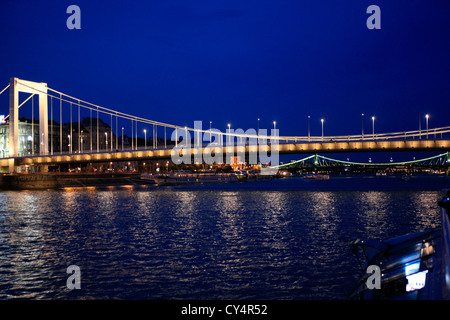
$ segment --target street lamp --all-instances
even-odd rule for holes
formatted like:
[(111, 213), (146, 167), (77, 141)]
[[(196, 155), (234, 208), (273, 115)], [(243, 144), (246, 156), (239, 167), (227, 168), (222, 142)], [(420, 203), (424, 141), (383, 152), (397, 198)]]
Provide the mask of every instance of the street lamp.
[(260, 118), (258, 118), (257, 121), (257, 129), (258, 143), (259, 141), (259, 134), (260, 128), (259, 130), (260, 126)]
[(122, 152), (124, 148), (124, 139), (123, 141), (124, 137), (124, 132), (123, 134), (124, 127), (122, 127)]
[(143, 130), (144, 132), (145, 146), (145, 150), (147, 147), (146, 132), (146, 129)]
[[(228, 132), (230, 135), (231, 131), (231, 125), (232, 124), (228, 123)], [(231, 137), (232, 136), (228, 135), (228, 143), (230, 146)]]
[(426, 114), (425, 118), (426, 116), (426, 124), (427, 138), (428, 140), (428, 124), (429, 114)]
[(308, 116), (308, 141), (310, 141), (310, 116)]
[(324, 120), (322, 117), (321, 121), (322, 127), (322, 140), (323, 142), (324, 134)]
[(71, 136), (69, 133), (68, 138), (68, 145), (69, 151), (71, 154), (72, 149), (71, 151)]
[(372, 125), (373, 131), (372, 129), (373, 133), (373, 140), (374, 138), (374, 124), (375, 118), (376, 117), (372, 116), (372, 121), (373, 127)]
[(40, 149), (40, 153), (44, 152), (43, 151), (44, 137), (44, 133), (42, 133), (42, 139)]
[[(274, 127), (274, 135), (276, 136), (277, 135), (276, 132), (276, 121), (273, 121)], [(271, 145), (273, 143), (272, 140), (272, 136), (270, 142), (271, 140)]]
[(212, 121), (210, 121), (210, 133), (209, 131), (210, 139), (210, 144), (212, 141)]
[(108, 148), (108, 134), (109, 133), (105, 132), (105, 136), (106, 146), (106, 152)]
[(364, 138), (364, 129), (363, 125), (364, 121), (363, 122), (364, 118), (364, 113), (362, 113), (362, 123), (361, 121), (362, 127), (362, 138)]

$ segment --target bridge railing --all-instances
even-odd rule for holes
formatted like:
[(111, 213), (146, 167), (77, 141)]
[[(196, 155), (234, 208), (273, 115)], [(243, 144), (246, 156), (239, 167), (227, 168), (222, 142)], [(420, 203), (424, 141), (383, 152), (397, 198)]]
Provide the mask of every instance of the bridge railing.
[[(209, 130), (197, 130), (183, 127), (183, 131), (188, 130), (194, 132), (190, 135), (191, 141), (190, 146), (195, 147), (197, 146), (202, 147), (213, 146), (224, 147), (230, 144), (230, 139), (233, 140), (233, 145), (242, 146), (250, 145), (250, 143), (266, 144), (270, 145), (275, 144), (299, 144), (318, 143), (341, 142), (391, 141), (420, 140), (434, 140), (449, 139), (450, 126), (446, 127), (434, 128), (427, 131), (421, 130), (408, 131), (404, 132), (370, 134), (365, 135), (327, 136), (277, 136), (238, 134), (226, 132), (217, 134), (220, 136), (216, 143), (207, 142), (198, 143), (195, 139), (199, 133), (209, 134)], [(154, 145), (149, 142), (147, 146), (143, 145), (134, 145), (133, 147), (129, 145), (104, 148), (97, 151), (96, 147), (93, 149), (87, 148), (81, 152), (78, 150), (72, 150), (48, 152), (44, 155), (65, 155), (84, 154), (139, 151), (152, 150), (172, 149), (183, 141), (181, 139), (177, 142), (169, 140), (161, 141)], [(39, 151), (34, 154), (19, 154), (19, 157), (25, 157), (40, 156)], [(0, 158), (8, 158), (7, 152), (1, 152)]]
[(448, 135), (450, 132), (450, 126), (448, 127), (435, 128), (427, 130), (419, 130), (389, 133), (384, 133), (351, 135), (329, 136), (281, 136), (278, 138), (280, 142), (293, 143), (307, 143), (312, 142), (316, 143), (327, 142), (346, 142), (369, 141), (405, 140), (437, 140), (448, 139)]

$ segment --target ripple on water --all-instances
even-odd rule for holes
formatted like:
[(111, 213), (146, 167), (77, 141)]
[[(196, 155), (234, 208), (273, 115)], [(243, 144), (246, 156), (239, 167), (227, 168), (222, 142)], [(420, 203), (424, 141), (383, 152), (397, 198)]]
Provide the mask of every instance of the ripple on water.
[[(22, 298), (27, 299), (288, 299), (343, 299), (352, 287), (357, 266), (345, 243), (355, 237), (370, 237), (383, 238), (440, 226), (439, 212), (436, 203), (440, 195), (438, 191), (348, 191), (240, 190), (165, 189), (156, 191), (117, 190), (95, 191), (81, 189), (73, 191), (50, 191), (4, 192), (0, 194), (0, 299)], [(82, 289), (71, 291), (66, 288), (66, 268), (73, 263), (81, 268)]]

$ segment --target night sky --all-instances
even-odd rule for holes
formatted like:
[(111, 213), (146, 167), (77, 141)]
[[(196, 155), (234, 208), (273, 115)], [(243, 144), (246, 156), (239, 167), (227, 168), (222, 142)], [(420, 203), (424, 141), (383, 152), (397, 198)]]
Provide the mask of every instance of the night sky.
[[(257, 118), (261, 118), (260, 127), (269, 129), (276, 120), (281, 135), (307, 135), (307, 117), (311, 115), (311, 135), (321, 135), (320, 117), (325, 119), (325, 135), (361, 134), (361, 114), (365, 113), (364, 124), (366, 133), (372, 130), (371, 116), (376, 116), (375, 132), (392, 132), (418, 129), (420, 118), (425, 128), (425, 113), (430, 114), (429, 127), (450, 126), (450, 2), (446, 0), (334, 1), (199, 0), (195, 1), (19, 1), (5, 0), (0, 3), (0, 91), (8, 84), (10, 76), (45, 83), (52, 88), (96, 104), (150, 119), (185, 126), (193, 126), (194, 120), (203, 120), (205, 128), (212, 120), (214, 128), (224, 131), (229, 122), (233, 128), (257, 128)], [(66, 26), (67, 6), (77, 4), (81, 10), (81, 30), (69, 30)], [(381, 30), (368, 30), (366, 8), (373, 3), (381, 8)], [(0, 114), (8, 114), (8, 95), (1, 94)]]

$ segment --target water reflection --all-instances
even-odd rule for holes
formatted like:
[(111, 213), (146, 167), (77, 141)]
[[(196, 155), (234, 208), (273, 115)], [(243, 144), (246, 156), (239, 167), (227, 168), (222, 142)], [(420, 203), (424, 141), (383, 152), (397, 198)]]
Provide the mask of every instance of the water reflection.
[(223, 192), (218, 199), (216, 204), (220, 219), (219, 225), (219, 229), (223, 237), (227, 242), (231, 244), (239, 242), (239, 238), (243, 231), (243, 222), (239, 220), (241, 219), (240, 209), (240, 205), (238, 201), (238, 194), (235, 192)]
[(365, 234), (364, 238), (380, 238), (382, 231), (389, 227), (389, 212), (390, 210), (389, 205), (392, 201), (390, 192), (388, 192), (368, 191), (370, 192), (359, 192), (356, 200), (359, 207), (358, 222)]
[(287, 211), (287, 202), (288, 200), (285, 193), (281, 192), (269, 192), (261, 203), (260, 208), (265, 224), (264, 226), (265, 236), (263, 243), (266, 247), (282, 250), (287, 248), (292, 237), (289, 227), (289, 220), (286, 216)]
[[(193, 192), (186, 191), (182, 191), (174, 194), (172, 200), (175, 205), (174, 211), (173, 209), (174, 218), (180, 222), (180, 228), (185, 232), (191, 233), (196, 227), (199, 223), (198, 212), (197, 193)], [(173, 230), (176, 232), (178, 230)]]
[(311, 205), (311, 213), (314, 218), (318, 220), (318, 226), (322, 232), (331, 232), (336, 230), (336, 222), (335, 220), (340, 218), (335, 214), (334, 194), (330, 192), (315, 192), (311, 197), (310, 201)]
[(217, 229), (220, 233), (223, 240), (223, 245), (219, 244), (218, 249), (222, 251), (215, 252), (215, 258), (217, 266), (221, 269), (224, 274), (233, 279), (239, 279), (240, 277), (239, 273), (241, 266), (247, 262), (247, 260), (245, 252), (248, 245), (243, 237), (244, 233), (244, 223), (237, 192), (222, 192), (217, 199), (216, 206), (218, 215), (217, 222)]
[(411, 195), (411, 199), (413, 210), (411, 211), (415, 213), (415, 217), (411, 220), (414, 230), (421, 231), (433, 228), (437, 228), (441, 227), (440, 210), (437, 204), (441, 197), (437, 196), (435, 192), (423, 191)]
[(337, 243), (337, 230), (340, 217), (336, 211), (335, 194), (331, 192), (307, 192), (305, 195), (304, 214), (302, 217), (305, 227), (303, 228), (305, 233), (304, 242), (308, 247), (304, 251), (304, 257), (307, 262), (308, 267), (304, 271), (303, 276), (307, 278), (309, 283), (311, 277), (319, 279), (324, 277), (325, 267), (327, 265), (335, 263), (336, 247), (339, 247), (339, 243)]
[[(28, 298), (127, 299), (308, 299), (346, 297), (345, 285), (349, 283), (349, 251), (345, 243), (351, 238), (369, 236), (384, 238), (397, 232), (405, 233), (417, 228), (427, 228), (438, 225), (439, 217), (436, 204), (440, 192), (409, 192), (309, 191), (287, 190), (279, 191), (213, 190), (174, 190), (168, 188), (152, 191), (79, 189), (49, 192), (0, 192), (0, 298), (24, 297)], [(65, 286), (67, 265), (78, 264), (82, 271), (82, 290), (69, 292)]]
[[(0, 268), (0, 284), (11, 283), (16, 283), (16, 285), (4, 286), (11, 289), (4, 292), (5, 298), (34, 298), (43, 297), (48, 286), (44, 279), (47, 279), (48, 271), (46, 267), (46, 259), (50, 257), (47, 253), (43, 241), (45, 237), (43, 229), (43, 222), (40, 210), (42, 208), (44, 212), (46, 208), (41, 207), (40, 199), (37, 194), (26, 192), (19, 196), (8, 197), (3, 199), (8, 202), (6, 211), (2, 212), (2, 223), (0, 227), (0, 247), (1, 251)], [(0, 298), (2, 295), (2, 290), (0, 290)], [(18, 195), (18, 193), (12, 193), (11, 194)]]

